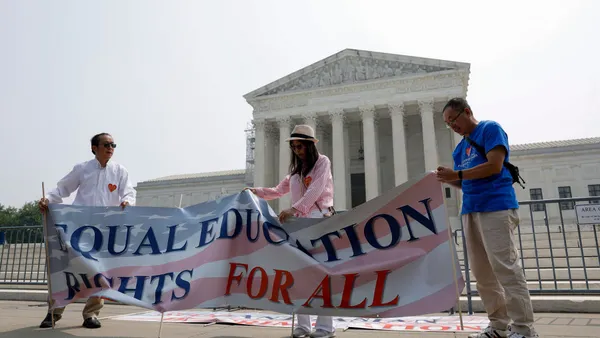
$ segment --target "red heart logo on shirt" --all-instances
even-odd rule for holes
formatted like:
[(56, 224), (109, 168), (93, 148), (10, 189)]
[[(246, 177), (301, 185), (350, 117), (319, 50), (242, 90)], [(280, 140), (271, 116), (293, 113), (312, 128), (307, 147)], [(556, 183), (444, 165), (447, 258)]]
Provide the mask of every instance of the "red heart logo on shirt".
[(110, 192), (112, 192), (117, 189), (117, 186), (112, 184), (108, 184), (108, 188)]
[(312, 181), (312, 178), (309, 176), (304, 179), (304, 184), (308, 187)]

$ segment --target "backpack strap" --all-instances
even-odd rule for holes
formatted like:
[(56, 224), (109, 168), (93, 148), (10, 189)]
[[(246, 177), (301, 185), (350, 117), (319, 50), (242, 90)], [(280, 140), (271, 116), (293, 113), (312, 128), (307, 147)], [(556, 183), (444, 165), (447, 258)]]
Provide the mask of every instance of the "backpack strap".
[(466, 141), (473, 147), (485, 158), (487, 158), (486, 155), (485, 149), (480, 145), (475, 142), (467, 136), (465, 136)]
[[(524, 190), (525, 186), (521, 183), (526, 183), (524, 179), (520, 175), (518, 167), (514, 166), (512, 163), (508, 162), (505, 157), (504, 163), (503, 161), (503, 166), (507, 168), (513, 179), (513, 183), (518, 183)], [(487, 161), (486, 153), (484, 147), (483, 147), (475, 142), (467, 136), (465, 136), (466, 141), (480, 153), (483, 158)]]

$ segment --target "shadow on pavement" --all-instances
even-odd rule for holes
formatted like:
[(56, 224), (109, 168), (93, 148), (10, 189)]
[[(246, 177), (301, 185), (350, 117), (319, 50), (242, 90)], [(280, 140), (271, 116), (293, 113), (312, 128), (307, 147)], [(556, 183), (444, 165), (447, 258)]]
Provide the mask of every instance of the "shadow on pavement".
[[(69, 326), (52, 329), (41, 329), (36, 326), (33, 326), (0, 333), (0, 338), (35, 338), (40, 337), (47, 338), (62, 337), (60, 338), (71, 337), (102, 338), (130, 338), (133, 336), (123, 336), (107, 335), (107, 333), (100, 331), (103, 329), (98, 329), (98, 335), (94, 335), (93, 330), (86, 330), (86, 334), (82, 335), (78, 334), (72, 334), (67, 331), (69, 331), (82, 328), (78, 325)], [(206, 333), (198, 332), (198, 335), (192, 335), (188, 337), (200, 337), (204, 336), (218, 338), (246, 338), (255, 337), (252, 335), (248, 336), (228, 335), (220, 335), (216, 332), (213, 332), (212, 335)], [(161, 338), (169, 338), (178, 336), (177, 334), (173, 335), (163, 331)], [(282, 334), (278, 337), (285, 338), (289, 338), (290, 334)]]

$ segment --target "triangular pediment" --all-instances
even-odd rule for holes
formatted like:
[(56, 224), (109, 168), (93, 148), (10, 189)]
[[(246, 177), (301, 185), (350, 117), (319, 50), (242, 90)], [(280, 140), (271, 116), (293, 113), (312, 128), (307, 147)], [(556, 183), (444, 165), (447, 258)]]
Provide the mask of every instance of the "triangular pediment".
[(248, 100), (259, 97), (311, 90), (327, 87), (357, 83), (368, 81), (430, 73), (459, 69), (468, 69), (470, 64), (457, 62), (408, 56), (349, 49), (345, 50), (297, 71), (243, 96)]

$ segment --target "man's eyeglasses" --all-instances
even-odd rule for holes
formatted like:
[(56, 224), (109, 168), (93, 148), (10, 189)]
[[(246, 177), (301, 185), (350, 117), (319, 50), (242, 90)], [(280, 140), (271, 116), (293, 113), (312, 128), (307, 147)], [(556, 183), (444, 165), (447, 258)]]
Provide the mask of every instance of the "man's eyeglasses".
[(117, 147), (117, 144), (115, 143), (104, 143), (103, 146), (108, 149), (110, 148), (114, 148), (113, 149)]
[(457, 114), (454, 118), (446, 123), (446, 124), (448, 127), (452, 127), (455, 123), (456, 121), (464, 111), (463, 109), (461, 112)]

